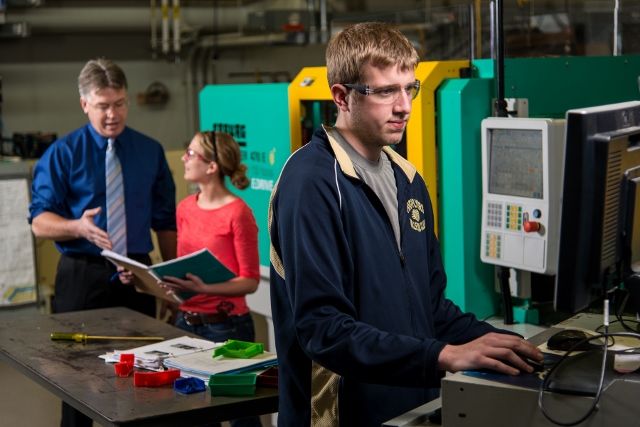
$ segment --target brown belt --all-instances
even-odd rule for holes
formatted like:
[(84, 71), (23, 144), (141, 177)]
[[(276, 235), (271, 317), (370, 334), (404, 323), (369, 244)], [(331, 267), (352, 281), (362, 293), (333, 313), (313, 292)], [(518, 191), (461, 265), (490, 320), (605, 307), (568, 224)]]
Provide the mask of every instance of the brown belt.
[(183, 312), (182, 315), (187, 325), (192, 326), (197, 326), (205, 324), (218, 323), (224, 322), (229, 318), (228, 314), (223, 312), (215, 313), (201, 313)]

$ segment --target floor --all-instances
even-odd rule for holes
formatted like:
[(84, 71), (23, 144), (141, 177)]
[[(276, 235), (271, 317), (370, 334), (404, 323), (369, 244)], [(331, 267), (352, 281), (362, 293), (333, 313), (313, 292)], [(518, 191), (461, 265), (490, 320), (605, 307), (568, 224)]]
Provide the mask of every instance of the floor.
[(2, 425), (11, 426), (49, 427), (58, 426), (60, 422), (61, 402), (51, 393), (4, 362), (0, 362), (0, 412), (2, 416)]

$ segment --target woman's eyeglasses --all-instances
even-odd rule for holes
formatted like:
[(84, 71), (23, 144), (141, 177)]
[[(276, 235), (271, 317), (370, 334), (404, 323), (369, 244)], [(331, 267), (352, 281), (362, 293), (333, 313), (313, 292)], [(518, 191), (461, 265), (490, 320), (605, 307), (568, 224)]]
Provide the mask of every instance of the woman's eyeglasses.
[(187, 148), (184, 154), (185, 158), (189, 160), (193, 159), (195, 156), (203, 161), (208, 163), (212, 161), (206, 158), (202, 155), (198, 153), (194, 150), (193, 149)]

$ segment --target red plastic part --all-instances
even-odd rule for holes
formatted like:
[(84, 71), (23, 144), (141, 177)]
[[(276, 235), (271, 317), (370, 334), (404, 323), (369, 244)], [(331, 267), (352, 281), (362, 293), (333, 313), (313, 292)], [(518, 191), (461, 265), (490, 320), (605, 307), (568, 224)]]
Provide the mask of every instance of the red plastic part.
[(135, 355), (133, 354), (120, 354), (120, 362), (135, 364)]
[(118, 362), (120, 363), (115, 363), (114, 368), (115, 372), (118, 377), (126, 377), (130, 376), (134, 366), (133, 363), (127, 362)]
[(256, 385), (261, 387), (265, 387), (278, 388), (278, 367), (274, 366), (269, 368), (257, 376), (257, 380)]
[(159, 372), (140, 372), (138, 371), (134, 372), (134, 386), (139, 387), (156, 387), (171, 384), (178, 378), (180, 377), (180, 369), (170, 369), (165, 371)]

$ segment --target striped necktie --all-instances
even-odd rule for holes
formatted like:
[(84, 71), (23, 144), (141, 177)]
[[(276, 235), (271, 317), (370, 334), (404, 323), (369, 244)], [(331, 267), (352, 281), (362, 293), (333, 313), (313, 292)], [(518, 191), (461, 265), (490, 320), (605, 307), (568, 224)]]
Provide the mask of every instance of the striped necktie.
[(124, 192), (122, 172), (121, 164), (118, 158), (114, 144), (115, 140), (111, 138), (108, 141), (108, 146), (105, 159), (106, 181), (107, 228), (108, 233), (112, 244), (112, 251), (123, 255), (127, 255), (127, 247), (126, 224)]

